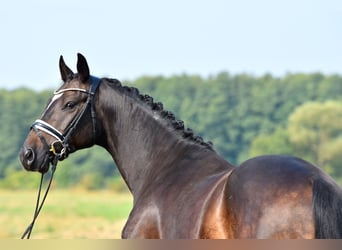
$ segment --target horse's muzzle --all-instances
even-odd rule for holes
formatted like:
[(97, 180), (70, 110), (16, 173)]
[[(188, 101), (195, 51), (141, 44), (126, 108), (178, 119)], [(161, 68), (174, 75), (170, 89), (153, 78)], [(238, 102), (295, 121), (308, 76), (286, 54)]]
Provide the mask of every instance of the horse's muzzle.
[[(47, 172), (49, 168), (50, 159), (49, 155), (45, 155), (40, 161), (37, 156), (37, 155), (33, 149), (29, 147), (23, 146), (20, 151), (19, 154), (19, 158), (21, 163), (26, 170), (31, 171), (37, 171), (43, 173)], [(41, 164), (38, 163), (41, 162)]]

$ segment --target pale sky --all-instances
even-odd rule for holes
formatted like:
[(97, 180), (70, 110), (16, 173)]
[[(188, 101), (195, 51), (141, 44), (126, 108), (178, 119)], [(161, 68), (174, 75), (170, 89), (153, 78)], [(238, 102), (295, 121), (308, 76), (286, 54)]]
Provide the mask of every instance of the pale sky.
[(283, 1), (269, 0), (174, 0), (166, 1), (158, 0), (114, 0), (110, 1), (100, 0), (93, 1), (83, 0), (37, 0), (25, 1), (13, 0), (2, 2), (0, 9), (0, 29), (1, 33), (0, 60), (0, 88), (12, 89), (20, 86), (24, 86), (39, 90), (58, 87), (61, 81), (58, 66), (59, 55), (63, 55), (67, 64), (75, 71), (76, 65), (76, 53), (80, 52), (87, 58), (91, 73), (97, 76), (108, 76), (122, 80), (128, 79), (132, 80), (143, 75), (199, 74), (205, 77), (223, 71), (235, 74), (243, 72), (258, 75), (270, 73), (279, 77), (289, 72), (317, 72), (342, 74), (342, 0), (287, 0)]

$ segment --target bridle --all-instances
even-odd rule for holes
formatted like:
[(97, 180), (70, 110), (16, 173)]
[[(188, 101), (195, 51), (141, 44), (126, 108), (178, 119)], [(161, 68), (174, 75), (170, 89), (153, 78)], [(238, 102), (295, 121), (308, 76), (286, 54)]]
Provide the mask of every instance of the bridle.
[[(34, 122), (31, 127), (37, 134), (40, 139), (50, 153), (54, 156), (58, 155), (59, 159), (63, 159), (67, 158), (68, 154), (70, 153), (70, 149), (68, 141), (70, 137), (80, 121), (88, 107), (90, 104), (92, 121), (93, 133), (93, 137), (94, 143), (96, 136), (96, 115), (94, 101), (94, 97), (97, 89), (100, 83), (100, 79), (95, 77), (91, 76), (91, 82), (89, 90), (78, 88), (68, 88), (53, 92), (55, 96), (63, 94), (64, 92), (75, 91), (84, 93), (88, 95), (86, 102), (83, 107), (81, 111), (77, 114), (68, 126), (66, 132), (62, 133), (57, 129), (48, 123), (44, 121), (39, 119)], [(52, 136), (56, 139), (50, 146), (48, 144), (45, 138), (42, 134), (41, 131), (46, 133)]]
[[(89, 105), (90, 105), (91, 115), (92, 119), (93, 133), (93, 139), (95, 144), (96, 134), (96, 117), (94, 99), (95, 94), (98, 87), (100, 83), (100, 79), (90, 75), (91, 81), (89, 90), (78, 88), (68, 88), (59, 90), (54, 92), (54, 95), (60, 95), (68, 91), (78, 91), (84, 93), (88, 95), (86, 102), (83, 107), (81, 111), (74, 118), (69, 125), (64, 133), (62, 133), (58, 130), (48, 123), (44, 121), (39, 119), (34, 122), (31, 127), (37, 134), (40, 139), (47, 149), (47, 158), (45, 158), (43, 165), (47, 162), (52, 165), (50, 179), (47, 186), (46, 190), (41, 202), (40, 203), (42, 185), (44, 178), (44, 173), (42, 173), (38, 193), (35, 210), (32, 222), (29, 225), (23, 234), (21, 238), (22, 239), (26, 238), (29, 239), (34, 225), (37, 218), (42, 208), (48, 193), (51, 186), (52, 181), (57, 165), (58, 161), (67, 157), (70, 151), (68, 141), (71, 135), (75, 129), (77, 125), (83, 116)], [(48, 144), (44, 136), (41, 132), (44, 132), (52, 136), (57, 140), (50, 145)]]

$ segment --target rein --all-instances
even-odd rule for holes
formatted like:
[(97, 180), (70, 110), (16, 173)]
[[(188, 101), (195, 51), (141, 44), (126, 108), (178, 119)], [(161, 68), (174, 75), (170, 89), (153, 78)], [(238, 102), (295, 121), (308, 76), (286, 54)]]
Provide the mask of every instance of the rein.
[(21, 235), (21, 239), (29, 239), (34, 225), (37, 218), (42, 208), (47, 196), (50, 189), (54, 174), (56, 170), (58, 159), (58, 158), (59, 157), (55, 156), (52, 163), (51, 174), (48, 185), (46, 189), (45, 193), (41, 202), (40, 203), (41, 193), (44, 177), (44, 173), (42, 173), (39, 187), (34, 215), (32, 221), (26, 229), (22, 236)]
[[(65, 92), (70, 91), (77, 91), (82, 92), (88, 94), (87, 100), (81, 112), (76, 115), (73, 120), (69, 125), (65, 133), (63, 134), (58, 130), (48, 123), (42, 120), (36, 120), (31, 127), (37, 134), (40, 139), (44, 145), (48, 150), (47, 155), (43, 164), (46, 164), (46, 161), (49, 161), (49, 164), (52, 164), (51, 171), (51, 175), (44, 195), (40, 203), (41, 196), (41, 192), (43, 184), (44, 177), (44, 173), (42, 173), (37, 197), (36, 205), (32, 222), (29, 225), (23, 234), (21, 239), (29, 239), (34, 225), (37, 218), (42, 208), (47, 196), (50, 189), (54, 174), (56, 170), (58, 161), (67, 157), (70, 151), (68, 143), (69, 138), (75, 129), (80, 120), (83, 116), (89, 104), (90, 104), (91, 108), (91, 113), (93, 128), (93, 139), (95, 144), (96, 130), (96, 117), (94, 101), (94, 97), (97, 89), (100, 83), (100, 79), (95, 77), (91, 76), (91, 85), (89, 91), (79, 88), (69, 88), (60, 90), (54, 92), (54, 95), (59, 95)], [(42, 131), (50, 135), (56, 139), (50, 146), (41, 132)]]

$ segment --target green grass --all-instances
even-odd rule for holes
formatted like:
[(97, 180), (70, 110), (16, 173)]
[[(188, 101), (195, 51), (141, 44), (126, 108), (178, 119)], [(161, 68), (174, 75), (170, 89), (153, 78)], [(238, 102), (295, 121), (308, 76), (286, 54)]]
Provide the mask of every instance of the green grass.
[[(92, 239), (101, 238), (120, 238), (121, 231), (132, 207), (132, 198), (130, 194), (120, 194), (108, 191), (101, 191), (91, 192), (72, 190), (54, 190), (52, 189), (38, 218), (30, 238), (45, 238), (49, 239), (56, 238), (88, 238)], [(29, 223), (31, 222), (35, 205), (37, 191), (18, 191), (0, 190), (0, 238), (20, 238)]]

